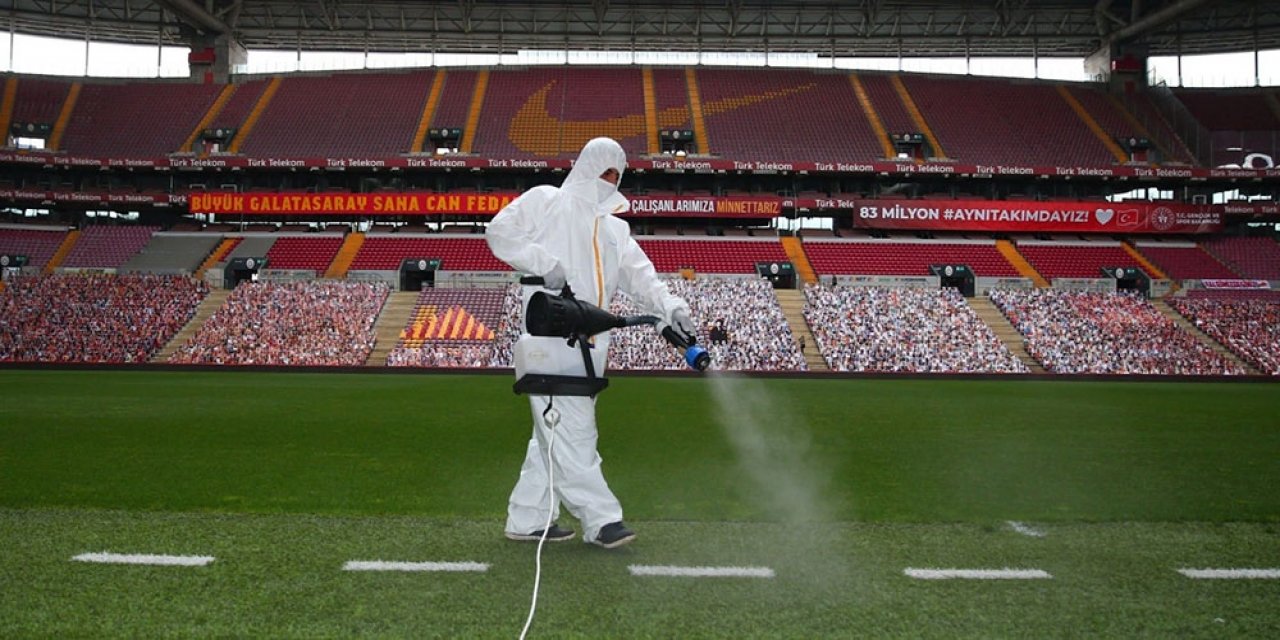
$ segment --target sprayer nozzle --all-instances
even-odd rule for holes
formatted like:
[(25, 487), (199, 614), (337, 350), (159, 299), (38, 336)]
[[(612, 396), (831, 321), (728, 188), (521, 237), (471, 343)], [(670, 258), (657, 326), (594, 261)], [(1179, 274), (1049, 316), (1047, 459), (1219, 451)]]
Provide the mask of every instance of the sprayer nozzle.
[(687, 364), (692, 368), (698, 371), (704, 371), (710, 366), (711, 360), (709, 352), (703, 347), (696, 345), (692, 345), (686, 350), (684, 355)]

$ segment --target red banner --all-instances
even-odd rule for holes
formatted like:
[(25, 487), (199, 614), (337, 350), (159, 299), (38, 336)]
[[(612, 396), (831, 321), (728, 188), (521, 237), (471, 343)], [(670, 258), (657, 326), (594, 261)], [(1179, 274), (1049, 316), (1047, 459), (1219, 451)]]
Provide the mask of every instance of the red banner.
[(391, 193), (363, 194), (335, 193), (328, 194), (300, 193), (245, 194), (231, 193), (193, 194), (189, 196), (189, 212), (196, 213), (266, 215), (366, 215), (495, 214), (516, 197), (511, 194), (485, 194)]
[(950, 200), (862, 200), (854, 210), (854, 225), (869, 228), (1027, 232), (1190, 233), (1210, 233), (1220, 231), (1223, 225), (1221, 206), (1154, 203), (1137, 203)]

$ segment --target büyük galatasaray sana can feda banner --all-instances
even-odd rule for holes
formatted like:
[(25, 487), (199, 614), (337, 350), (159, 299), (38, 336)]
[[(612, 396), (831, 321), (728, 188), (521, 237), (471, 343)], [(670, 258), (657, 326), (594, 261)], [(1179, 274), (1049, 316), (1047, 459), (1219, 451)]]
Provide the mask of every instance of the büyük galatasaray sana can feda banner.
[(875, 228), (1031, 232), (1192, 233), (1208, 233), (1220, 231), (1223, 224), (1220, 207), (1174, 203), (1142, 203), (945, 200), (894, 201), (888, 200), (859, 200), (854, 210), (854, 226)]
[(515, 198), (515, 194), (486, 194), (474, 193), (460, 194), (408, 193), (358, 194), (340, 193), (325, 194), (305, 193), (282, 193), (258, 194), (215, 193), (211, 194), (190, 194), (189, 210), (193, 213), (238, 214), (347, 215), (495, 214)]
[[(447, 194), (400, 193), (355, 194), (335, 193), (329, 194), (289, 193), (238, 194), (234, 193), (190, 194), (188, 202), (191, 213), (282, 215), (406, 215), (459, 214), (492, 215), (497, 213), (519, 194)], [(698, 216), (775, 217), (783, 214), (783, 201), (776, 197), (683, 197), (640, 196), (631, 198), (630, 216)]]

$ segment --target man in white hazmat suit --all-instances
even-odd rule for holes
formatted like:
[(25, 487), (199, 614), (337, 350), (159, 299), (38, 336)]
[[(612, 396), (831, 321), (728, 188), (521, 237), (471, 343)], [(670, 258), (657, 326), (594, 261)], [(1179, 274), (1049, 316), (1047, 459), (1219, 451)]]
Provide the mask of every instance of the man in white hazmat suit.
[[(560, 188), (544, 185), (528, 190), (501, 210), (488, 226), (486, 237), (493, 254), (517, 271), (543, 277), (545, 288), (558, 294), (567, 282), (577, 298), (606, 309), (617, 290), (624, 291), (644, 310), (689, 336), (695, 331), (687, 302), (671, 293), (631, 234), (627, 223), (613, 215), (629, 210), (630, 204), (617, 188), (626, 166), (626, 153), (614, 139), (596, 137), (586, 144)], [(553, 449), (555, 506), (550, 505), (546, 448), (551, 432), (543, 415), (550, 400), (548, 396), (530, 396), (534, 427), (520, 475), (509, 500), (506, 536), (514, 540), (540, 540), (550, 514), (553, 524), (562, 503), (583, 525), (583, 540), (611, 549), (629, 542), (636, 536), (624, 525), (621, 505), (605, 482), (597, 447), (594, 397), (555, 397), (554, 408), (559, 414)], [(598, 374), (602, 374), (609, 343), (608, 332), (595, 336), (593, 358)], [(569, 540), (576, 534), (555, 524), (546, 533), (547, 541)]]

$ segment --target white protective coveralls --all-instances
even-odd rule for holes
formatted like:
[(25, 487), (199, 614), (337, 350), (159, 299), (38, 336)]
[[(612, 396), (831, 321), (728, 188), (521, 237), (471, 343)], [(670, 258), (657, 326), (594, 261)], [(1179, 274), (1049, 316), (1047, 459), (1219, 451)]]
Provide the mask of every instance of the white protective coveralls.
[[(619, 181), (626, 166), (626, 153), (615, 140), (597, 137), (586, 144), (560, 188), (544, 185), (532, 188), (504, 207), (487, 227), (486, 238), (493, 254), (519, 272), (545, 276), (560, 268), (577, 298), (605, 309), (618, 290), (625, 291), (640, 308), (670, 324), (678, 308), (688, 315), (688, 303), (670, 292), (637, 242), (631, 237), (628, 223), (612, 215), (629, 210), (630, 204), (611, 182), (599, 178), (610, 168), (618, 170)], [(554, 487), (558, 498), (551, 520), (558, 518), (560, 502), (583, 524), (583, 540), (592, 543), (603, 526), (623, 520), (622, 507), (605, 482), (598, 452), (594, 397), (555, 397), (553, 406), (560, 414), (553, 447)], [(546, 447), (550, 432), (542, 417), (550, 399), (546, 396), (530, 396), (534, 427), (520, 475), (509, 499), (507, 533), (526, 534), (542, 530), (547, 524), (549, 503)], [(603, 375), (610, 337), (606, 333), (596, 336), (593, 357), (598, 375)]]

